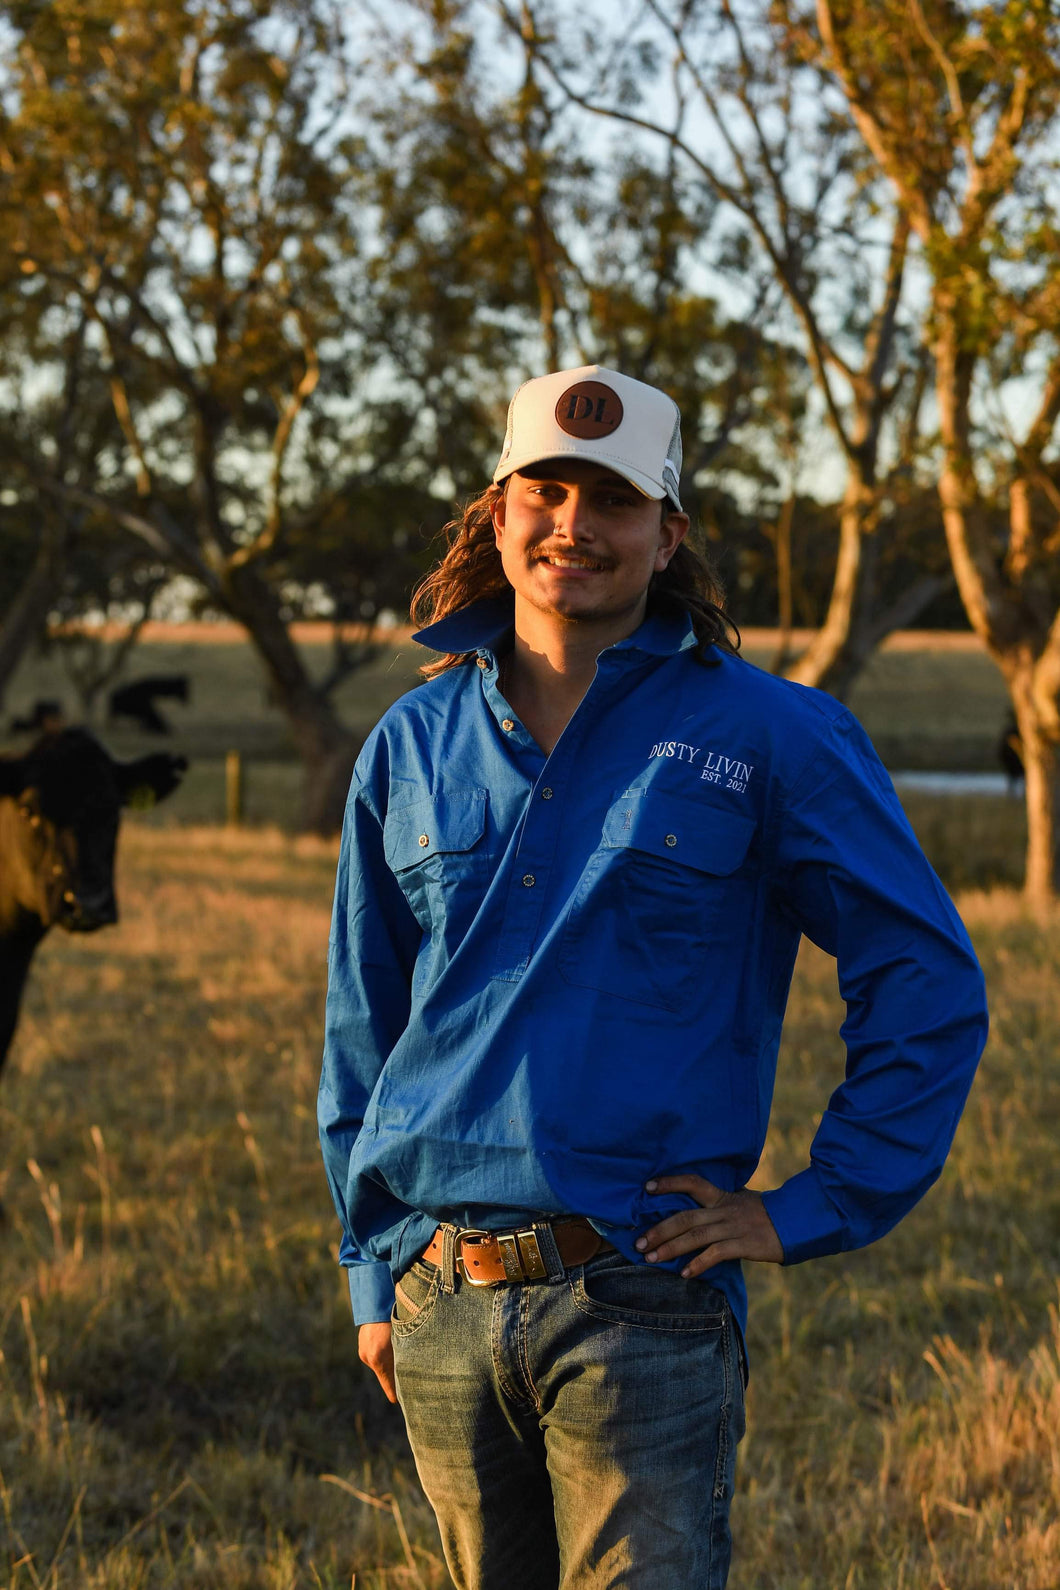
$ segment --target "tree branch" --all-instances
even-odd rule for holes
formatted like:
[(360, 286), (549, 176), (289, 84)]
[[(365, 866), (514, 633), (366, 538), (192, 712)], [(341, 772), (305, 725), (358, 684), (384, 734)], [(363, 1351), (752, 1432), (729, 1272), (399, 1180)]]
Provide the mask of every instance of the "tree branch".
[(306, 367), (302, 377), (282, 410), (280, 420), (273, 438), (267, 514), (263, 530), (251, 541), (241, 545), (228, 557), (228, 569), (236, 570), (268, 554), (276, 546), (282, 527), (281, 493), (284, 461), (295, 421), (316, 388), (321, 375), (317, 352), (307, 335), (304, 323), (299, 316), (303, 335), (303, 345), (306, 358)]
[(918, 235), (924, 243), (929, 242), (934, 222), (930, 209), (920, 192), (903, 177), (901, 166), (883, 131), (882, 124), (867, 109), (848, 61), (840, 49), (832, 15), (830, 0), (816, 0), (816, 16), (828, 63), (841, 85), (852, 117), (867, 147), (882, 171), (894, 185)]
[(202, 583), (212, 595), (219, 595), (220, 586), (213, 572), (202, 558), (196, 546), (172, 525), (164, 530), (143, 515), (120, 507), (104, 495), (69, 485), (59, 480), (42, 478), (37, 485), (47, 493), (66, 502), (74, 502), (103, 514), (144, 542), (161, 557), (175, 560), (184, 570)]
[[(853, 385), (857, 374), (821, 329), (818, 319), (798, 280), (797, 261), (779, 249), (751, 196), (756, 191), (708, 85), (703, 84), (701, 92), (744, 179), (745, 191), (733, 186), (679, 134), (635, 113), (597, 102), (574, 89), (547, 55), (542, 57), (545, 69), (568, 100), (593, 115), (605, 117), (661, 137), (684, 156), (712, 190), (747, 220), (764, 250), (806, 334), (810, 358), (833, 430), (848, 459), (855, 457), (856, 447), (832, 386), (829, 369), (834, 369)], [(703, 80), (690, 61), (689, 70), (697, 84)]]

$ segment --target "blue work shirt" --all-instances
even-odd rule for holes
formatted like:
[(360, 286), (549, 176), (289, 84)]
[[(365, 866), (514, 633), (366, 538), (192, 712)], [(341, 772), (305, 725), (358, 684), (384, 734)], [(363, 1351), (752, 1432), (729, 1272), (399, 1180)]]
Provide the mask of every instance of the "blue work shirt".
[[(388, 1318), (396, 1278), (423, 1249), (440, 1221), (496, 1230), (563, 1213), (583, 1215), (632, 1261), (639, 1234), (692, 1199), (646, 1194), (645, 1182), (659, 1174), (698, 1173), (724, 1189), (742, 1188), (757, 1168), (769, 1117), (782, 1020), (801, 933), (835, 956), (845, 1006), (846, 1073), (821, 1118), (807, 1167), (764, 1198), (788, 1263), (861, 1246), (883, 1235), (940, 1174), (986, 1034), (983, 980), (964, 928), (911, 831), (888, 778), (858, 722), (831, 696), (776, 678), (715, 647), (703, 666), (687, 619), (651, 614), (633, 635), (601, 652), (593, 683), (549, 756), (523, 727), (498, 688), (498, 657), (511, 642), (512, 602), (500, 599), (466, 608), (416, 637), (438, 651), (475, 654), (398, 700), (367, 739), (354, 772), (342, 838), (332, 925), (319, 1124), (358, 1324)], [(734, 1260), (707, 1271), (745, 1327), (746, 1290)]]

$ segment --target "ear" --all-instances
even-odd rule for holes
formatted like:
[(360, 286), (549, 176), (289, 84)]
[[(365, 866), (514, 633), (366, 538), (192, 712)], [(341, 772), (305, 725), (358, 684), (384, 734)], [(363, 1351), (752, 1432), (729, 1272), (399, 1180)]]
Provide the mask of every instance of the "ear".
[(506, 490), (496, 500), (490, 507), (490, 514), (493, 525), (496, 545), (500, 548), (505, 525), (506, 507)]
[(668, 565), (678, 547), (687, 534), (690, 526), (690, 520), (687, 514), (673, 510), (663, 517), (660, 526), (658, 548), (655, 561), (655, 572), (662, 572)]
[(32, 781), (27, 762), (22, 758), (0, 758), (0, 796), (15, 797), (22, 793)]
[(153, 753), (132, 762), (114, 764), (114, 774), (121, 795), (122, 803), (135, 809), (148, 809), (169, 795), (177, 788), (188, 765), (186, 758), (165, 753)]

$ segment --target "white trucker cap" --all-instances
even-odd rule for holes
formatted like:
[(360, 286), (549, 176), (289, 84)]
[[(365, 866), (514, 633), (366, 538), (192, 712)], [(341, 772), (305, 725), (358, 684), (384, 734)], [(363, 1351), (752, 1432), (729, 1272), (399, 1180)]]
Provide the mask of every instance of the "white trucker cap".
[(533, 378), (519, 387), (509, 406), (504, 447), (492, 480), (497, 484), (518, 470), (547, 459), (564, 457), (594, 461), (617, 472), (651, 500), (669, 498), (680, 511), (679, 486), (682, 457), (680, 413), (676, 402), (659, 389), (599, 365), (588, 365)]

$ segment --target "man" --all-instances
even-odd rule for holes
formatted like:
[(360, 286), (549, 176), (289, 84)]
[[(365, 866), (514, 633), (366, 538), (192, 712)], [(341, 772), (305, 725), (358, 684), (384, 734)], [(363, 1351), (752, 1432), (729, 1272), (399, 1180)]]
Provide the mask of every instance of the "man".
[[(428, 682), (389, 710), (362, 750), (350, 793), (334, 907), (320, 1128), (364, 1359), (403, 1408), (423, 1487), (437, 1512), (449, 1568), (460, 1590), (711, 1590), (726, 1583), (735, 1451), (743, 1426), (745, 1292), (739, 1261), (792, 1262), (859, 1246), (888, 1231), (939, 1175), (986, 1033), (981, 976), (962, 926), (914, 840), (886, 776), (858, 725), (834, 699), (764, 674), (736, 657), (708, 570), (688, 545), (680, 495), (679, 411), (662, 391), (593, 365), (531, 380), (515, 394), (494, 486), (468, 508), (415, 607), (434, 621), (416, 638), (443, 654)], [(823, 1115), (806, 1169), (765, 1195), (747, 1190), (765, 1138), (782, 1017), (801, 932), (836, 956), (846, 1007), (847, 1074)]]

